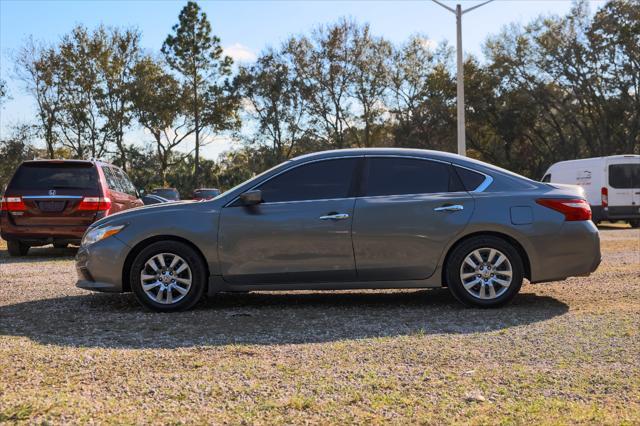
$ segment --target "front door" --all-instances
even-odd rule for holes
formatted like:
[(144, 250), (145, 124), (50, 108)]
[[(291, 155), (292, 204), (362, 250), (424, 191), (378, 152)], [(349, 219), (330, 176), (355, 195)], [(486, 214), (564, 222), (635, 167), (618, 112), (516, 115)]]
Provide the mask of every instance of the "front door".
[(244, 206), (237, 202), (222, 208), (219, 231), (219, 254), (223, 277), (227, 282), (241, 284), (267, 284), (273, 283), (355, 281), (355, 268), (351, 229), (355, 201), (353, 184), (359, 158), (343, 158), (322, 160), (295, 166), (261, 184), (255, 188), (262, 191), (263, 203), (251, 206)]
[(427, 278), (433, 274), (447, 244), (464, 229), (473, 212), (474, 200), (467, 192), (463, 191), (450, 164), (423, 159), (402, 157), (372, 157), (367, 159), (363, 197), (357, 199), (352, 233), (359, 280), (418, 280)]

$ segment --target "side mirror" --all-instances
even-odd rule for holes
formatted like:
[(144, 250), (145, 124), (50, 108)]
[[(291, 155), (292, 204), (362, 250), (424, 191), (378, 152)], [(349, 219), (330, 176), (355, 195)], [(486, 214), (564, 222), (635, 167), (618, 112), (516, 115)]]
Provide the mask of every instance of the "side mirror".
[(243, 205), (247, 206), (252, 205), (256, 205), (262, 203), (262, 194), (261, 190), (251, 190), (240, 194), (239, 198)]

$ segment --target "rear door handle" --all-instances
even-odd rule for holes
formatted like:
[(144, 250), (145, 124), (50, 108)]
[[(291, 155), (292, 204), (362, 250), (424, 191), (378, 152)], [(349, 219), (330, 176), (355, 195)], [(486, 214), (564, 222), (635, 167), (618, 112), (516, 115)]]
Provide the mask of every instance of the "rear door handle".
[(434, 211), (439, 212), (452, 212), (464, 210), (464, 207), (461, 205), (447, 205), (435, 208), (434, 207)]
[(328, 215), (320, 216), (319, 219), (322, 220), (342, 220), (350, 218), (349, 214), (345, 213), (333, 213)]

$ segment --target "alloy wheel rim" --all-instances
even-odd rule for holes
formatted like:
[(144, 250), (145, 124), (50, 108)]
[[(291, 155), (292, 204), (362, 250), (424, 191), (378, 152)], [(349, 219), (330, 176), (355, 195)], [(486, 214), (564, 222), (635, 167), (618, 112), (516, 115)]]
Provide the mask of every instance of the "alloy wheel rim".
[(511, 284), (513, 277), (513, 271), (512, 266), (507, 256), (499, 250), (488, 247), (482, 247), (474, 250), (466, 256), (460, 268), (460, 278), (463, 286), (467, 292), (476, 298), (484, 300), (489, 300), (498, 298), (506, 292)]
[(146, 261), (140, 273), (140, 279), (143, 291), (148, 298), (154, 302), (167, 305), (176, 303), (183, 299), (188, 293), (192, 285), (192, 273), (189, 264), (181, 257), (173, 253), (160, 253), (153, 256)]

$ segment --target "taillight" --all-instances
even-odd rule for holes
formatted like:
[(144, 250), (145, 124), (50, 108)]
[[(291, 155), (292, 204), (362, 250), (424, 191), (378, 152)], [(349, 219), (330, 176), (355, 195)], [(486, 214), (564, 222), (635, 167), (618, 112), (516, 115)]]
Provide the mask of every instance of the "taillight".
[(592, 216), (591, 209), (586, 200), (582, 199), (537, 199), (536, 202), (541, 205), (564, 214), (566, 221), (583, 221), (590, 220)]
[(107, 197), (84, 197), (78, 207), (78, 210), (89, 211), (108, 211), (111, 207), (111, 200)]
[(606, 187), (602, 187), (601, 190), (601, 203), (603, 208), (608, 207), (608, 190)]
[(21, 197), (3, 197), (0, 201), (0, 209), (3, 211), (15, 212), (22, 211), (26, 211), (26, 206), (23, 201)]

